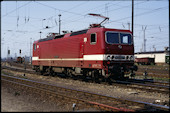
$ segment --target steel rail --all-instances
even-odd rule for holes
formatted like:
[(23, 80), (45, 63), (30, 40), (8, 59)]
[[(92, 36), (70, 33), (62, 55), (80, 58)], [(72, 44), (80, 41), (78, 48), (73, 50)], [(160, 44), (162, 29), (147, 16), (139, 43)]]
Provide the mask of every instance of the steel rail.
[(44, 92), (48, 94), (53, 95), (55, 97), (60, 97), (62, 98), (71, 100), (71, 102), (76, 103), (84, 103), (89, 105), (90, 106), (94, 106), (96, 108), (108, 111), (117, 111), (130, 112), (134, 112), (134, 110), (123, 108), (119, 108), (111, 106), (104, 104), (103, 104), (96, 102), (86, 100), (73, 97), (72, 97), (62, 94), (52, 91), (48, 90), (49, 89), (38, 88), (34, 86), (31, 86), (26, 84), (20, 83), (13, 81), (7, 80), (3, 78), (2, 79), (1, 78), (2, 82), (7, 82), (13, 85), (19, 85), (23, 87), (28, 89), (28, 88), (34, 91), (40, 91), (42, 95), (42, 92)]
[(123, 81), (115, 80), (117, 81), (113, 83), (117, 83), (115, 84), (120, 83), (118, 84), (124, 87), (135, 88), (135, 89), (146, 90), (150, 92), (154, 92), (153, 91), (155, 92), (169, 94), (169, 86), (159, 85), (152, 84), (148, 83), (150, 84), (137, 83), (133, 82)]
[(130, 79), (127, 81), (137, 83), (142, 83), (153, 84), (157, 85), (155, 84), (165, 86), (169, 86), (169, 82), (163, 82), (155, 81), (152, 79), (131, 79), (133, 80)]
[[(169, 74), (162, 74), (152, 73), (148, 73), (148, 76), (151, 77), (158, 77), (169, 78)], [(143, 75), (144, 72), (135, 72), (136, 75), (144, 76)]]
[[(133, 88), (137, 89), (144, 90), (151, 92), (155, 92), (168, 94), (169, 92), (169, 86), (160, 85), (146, 84), (137, 83), (124, 81), (119, 81), (117, 80), (116, 82), (112, 81), (115, 83), (120, 83), (122, 84), (116, 84), (118, 85), (124, 87)], [(27, 70), (20, 68), (7, 67), (7, 66), (4, 67), (3, 65), (2, 68), (7, 68), (11, 70), (23, 72), (34, 74), (37, 73), (35, 71), (31, 70)], [(143, 87), (138, 87), (141, 86)], [(115, 85), (117, 85), (115, 84), (113, 84)], [(125, 84), (127, 85), (124, 85)], [(137, 86), (134, 86), (135, 85)]]
[[(90, 97), (100, 97), (100, 99), (103, 98), (106, 100), (119, 101), (117, 102), (127, 103), (129, 105), (138, 105), (144, 107), (149, 106), (155, 108), (155, 109), (164, 110), (166, 111), (169, 110), (169, 107), (155, 104), (144, 102), (137, 101), (131, 100), (126, 100), (110, 96), (103, 95), (89, 92), (80, 90), (70, 89), (63, 87), (59, 86), (61, 87), (58, 88), (63, 89), (66, 91), (68, 90), (72, 92), (73, 94), (73, 92), (77, 93), (81, 93), (85, 95), (88, 95)], [(39, 82), (34, 81), (30, 80), (28, 80), (26, 81), (36, 82), (36, 84), (43, 84), (49, 86), (51, 86), (47, 88), (50, 89), (53, 87), (58, 87), (58, 86), (50, 84)], [(18, 79), (23, 80), (24, 80), (26, 79), (20, 78)], [(16, 77), (11, 77), (16, 79), (18, 78)], [(3, 74), (2, 76), (4, 76)]]

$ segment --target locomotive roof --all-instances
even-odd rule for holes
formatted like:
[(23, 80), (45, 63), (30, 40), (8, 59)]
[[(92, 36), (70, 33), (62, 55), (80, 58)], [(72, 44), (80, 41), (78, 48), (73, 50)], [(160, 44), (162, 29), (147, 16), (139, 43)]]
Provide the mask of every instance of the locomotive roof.
[(89, 31), (94, 32), (98, 31), (102, 31), (109, 30), (110, 31), (111, 29), (111, 31), (126, 32), (132, 32), (129, 30), (118, 29), (106, 28), (97, 27), (95, 28), (85, 29), (73, 32), (61, 35), (58, 35), (54, 37), (50, 37), (44, 38), (34, 42), (34, 43), (47, 41), (50, 40), (56, 39), (60, 38), (73, 36), (83, 34), (85, 34)]
[[(47, 37), (47, 38), (39, 39), (37, 42), (43, 42), (43, 41), (53, 40), (53, 39), (58, 39), (58, 38), (61, 38), (64, 37), (65, 35), (67, 35), (67, 36), (75, 36), (76, 35), (84, 34), (87, 33), (88, 29), (80, 30), (80, 31), (75, 31), (76, 32), (68, 33), (68, 34), (59, 35), (54, 37)], [(36, 43), (36, 42), (35, 43)]]
[(84, 34), (89, 30), (87, 29), (83, 29), (85, 30), (75, 31), (77, 32), (73, 32), (69, 35), (72, 36), (77, 35)]

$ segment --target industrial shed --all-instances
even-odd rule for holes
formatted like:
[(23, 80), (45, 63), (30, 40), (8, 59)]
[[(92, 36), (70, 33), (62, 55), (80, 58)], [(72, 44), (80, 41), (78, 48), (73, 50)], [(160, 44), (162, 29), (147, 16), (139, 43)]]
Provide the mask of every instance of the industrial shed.
[[(135, 53), (135, 58), (144, 58), (148, 57), (151, 58), (155, 58), (155, 63), (158, 64), (162, 64), (169, 63), (169, 51), (170, 53), (169, 49), (168, 51), (166, 50), (164, 51), (157, 51), (143, 52), (139, 52)], [(168, 59), (168, 63), (167, 61)]]

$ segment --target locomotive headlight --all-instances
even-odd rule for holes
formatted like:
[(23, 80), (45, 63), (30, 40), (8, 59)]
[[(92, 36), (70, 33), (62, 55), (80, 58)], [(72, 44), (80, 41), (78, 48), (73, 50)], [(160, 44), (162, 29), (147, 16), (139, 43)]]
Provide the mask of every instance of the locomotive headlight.
[(114, 58), (114, 54), (111, 58), (112, 58), (113, 61), (115, 57)]
[(107, 57), (107, 60), (111, 60), (111, 56), (109, 54)]
[(130, 56), (130, 60), (134, 60), (134, 56)]
[(129, 56), (126, 56), (126, 59), (129, 60)]

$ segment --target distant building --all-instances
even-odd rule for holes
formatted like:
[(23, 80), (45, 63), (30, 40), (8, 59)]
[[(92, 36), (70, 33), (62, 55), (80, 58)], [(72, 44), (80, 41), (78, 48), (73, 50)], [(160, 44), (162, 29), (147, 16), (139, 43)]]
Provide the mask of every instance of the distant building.
[(165, 51), (157, 51), (143, 52), (139, 52), (135, 53), (135, 58), (144, 58), (148, 57), (151, 58), (155, 58), (155, 62), (156, 64), (160, 64), (169, 63), (169, 55), (170, 51), (167, 49), (163, 50)]

